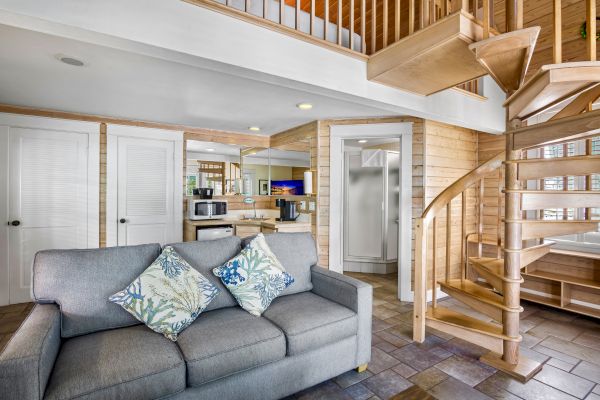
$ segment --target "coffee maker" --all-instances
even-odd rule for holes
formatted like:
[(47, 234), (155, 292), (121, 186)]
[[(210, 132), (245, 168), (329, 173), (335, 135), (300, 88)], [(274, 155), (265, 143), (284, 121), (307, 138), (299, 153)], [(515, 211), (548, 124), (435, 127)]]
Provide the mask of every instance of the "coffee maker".
[(276, 206), (280, 208), (280, 218), (277, 218), (277, 221), (295, 221), (299, 215), (296, 208), (296, 202), (283, 199), (276, 199)]

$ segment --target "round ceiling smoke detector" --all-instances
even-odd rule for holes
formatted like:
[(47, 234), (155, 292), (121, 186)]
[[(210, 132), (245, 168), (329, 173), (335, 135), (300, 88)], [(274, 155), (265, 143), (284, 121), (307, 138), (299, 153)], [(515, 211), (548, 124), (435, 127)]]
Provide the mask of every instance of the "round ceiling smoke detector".
[(73, 66), (80, 67), (84, 66), (85, 64), (84, 62), (78, 59), (73, 57), (60, 54), (56, 56), (58, 60), (65, 64)]

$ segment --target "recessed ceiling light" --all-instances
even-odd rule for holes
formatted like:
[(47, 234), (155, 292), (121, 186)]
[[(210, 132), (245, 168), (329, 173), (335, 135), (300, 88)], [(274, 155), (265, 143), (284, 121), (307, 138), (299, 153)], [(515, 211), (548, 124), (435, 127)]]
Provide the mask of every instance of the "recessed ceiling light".
[(215, 151), (215, 149), (211, 148), (207, 148), (206, 151), (211, 152)]
[(362, 139), (357, 141), (359, 142), (357, 143), (359, 143), (363, 144), (368, 142), (368, 140)]
[(301, 110), (309, 110), (313, 108), (313, 105), (309, 103), (299, 103), (298, 105), (297, 103), (297, 108), (299, 108)]
[(60, 54), (56, 56), (57, 59), (63, 63), (73, 66), (80, 67), (84, 66), (85, 64), (84, 62), (78, 59), (73, 57)]
[(260, 131), (260, 127), (256, 126), (252, 126), (248, 128), (250, 131)]

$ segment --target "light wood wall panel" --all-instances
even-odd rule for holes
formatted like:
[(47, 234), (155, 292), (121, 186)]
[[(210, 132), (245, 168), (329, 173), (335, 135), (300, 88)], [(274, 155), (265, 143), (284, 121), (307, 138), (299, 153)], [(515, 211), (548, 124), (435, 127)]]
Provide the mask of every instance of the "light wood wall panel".
[[(478, 161), (478, 132), (472, 130), (427, 120), (425, 124), (424, 136), (425, 144), (425, 180), (423, 185), (425, 206), (429, 205), (440, 193), (458, 179), (477, 167)], [(451, 203), (450, 258), (449, 278), (459, 278), (463, 260), (461, 243), (462, 233), (462, 201), (461, 196), (457, 196)], [(445, 209), (436, 216), (437, 227), (436, 246), (436, 275), (438, 281), (446, 276), (446, 211)], [(476, 231), (476, 192), (473, 188), (466, 191), (466, 201), (465, 234)], [(428, 276), (431, 276), (433, 263), (433, 225), (428, 231)], [(432, 287), (431, 279), (428, 279), (428, 288)]]
[(106, 247), (106, 206), (107, 184), (107, 127), (105, 123), (100, 123), (99, 142), (100, 154), (99, 159), (100, 163), (99, 168), (99, 185), (100, 189), (99, 194), (99, 247)]

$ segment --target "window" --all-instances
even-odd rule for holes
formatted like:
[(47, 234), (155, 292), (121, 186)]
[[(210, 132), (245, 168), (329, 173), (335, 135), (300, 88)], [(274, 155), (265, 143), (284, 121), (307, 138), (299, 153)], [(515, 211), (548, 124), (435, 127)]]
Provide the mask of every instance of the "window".
[[(571, 250), (594, 252), (600, 252), (600, 232), (592, 232), (588, 233), (568, 235), (555, 238), (547, 238), (557, 242), (556, 247)], [(553, 191), (554, 190), (560, 191), (565, 190), (586, 190), (586, 176), (569, 176), (567, 177), (551, 177), (540, 180), (539, 184), (543, 190)], [(577, 156), (586, 154), (586, 141), (583, 140), (575, 142), (546, 146), (542, 149), (544, 158), (553, 158)], [(542, 217), (545, 220), (582, 220), (586, 219), (586, 209), (567, 208), (565, 209), (544, 209)], [(591, 141), (591, 154), (596, 155), (600, 154), (600, 137), (594, 137)], [(591, 190), (600, 190), (600, 174), (595, 174), (590, 177), (591, 185)], [(590, 210), (592, 220), (600, 220), (600, 208), (594, 208)]]

